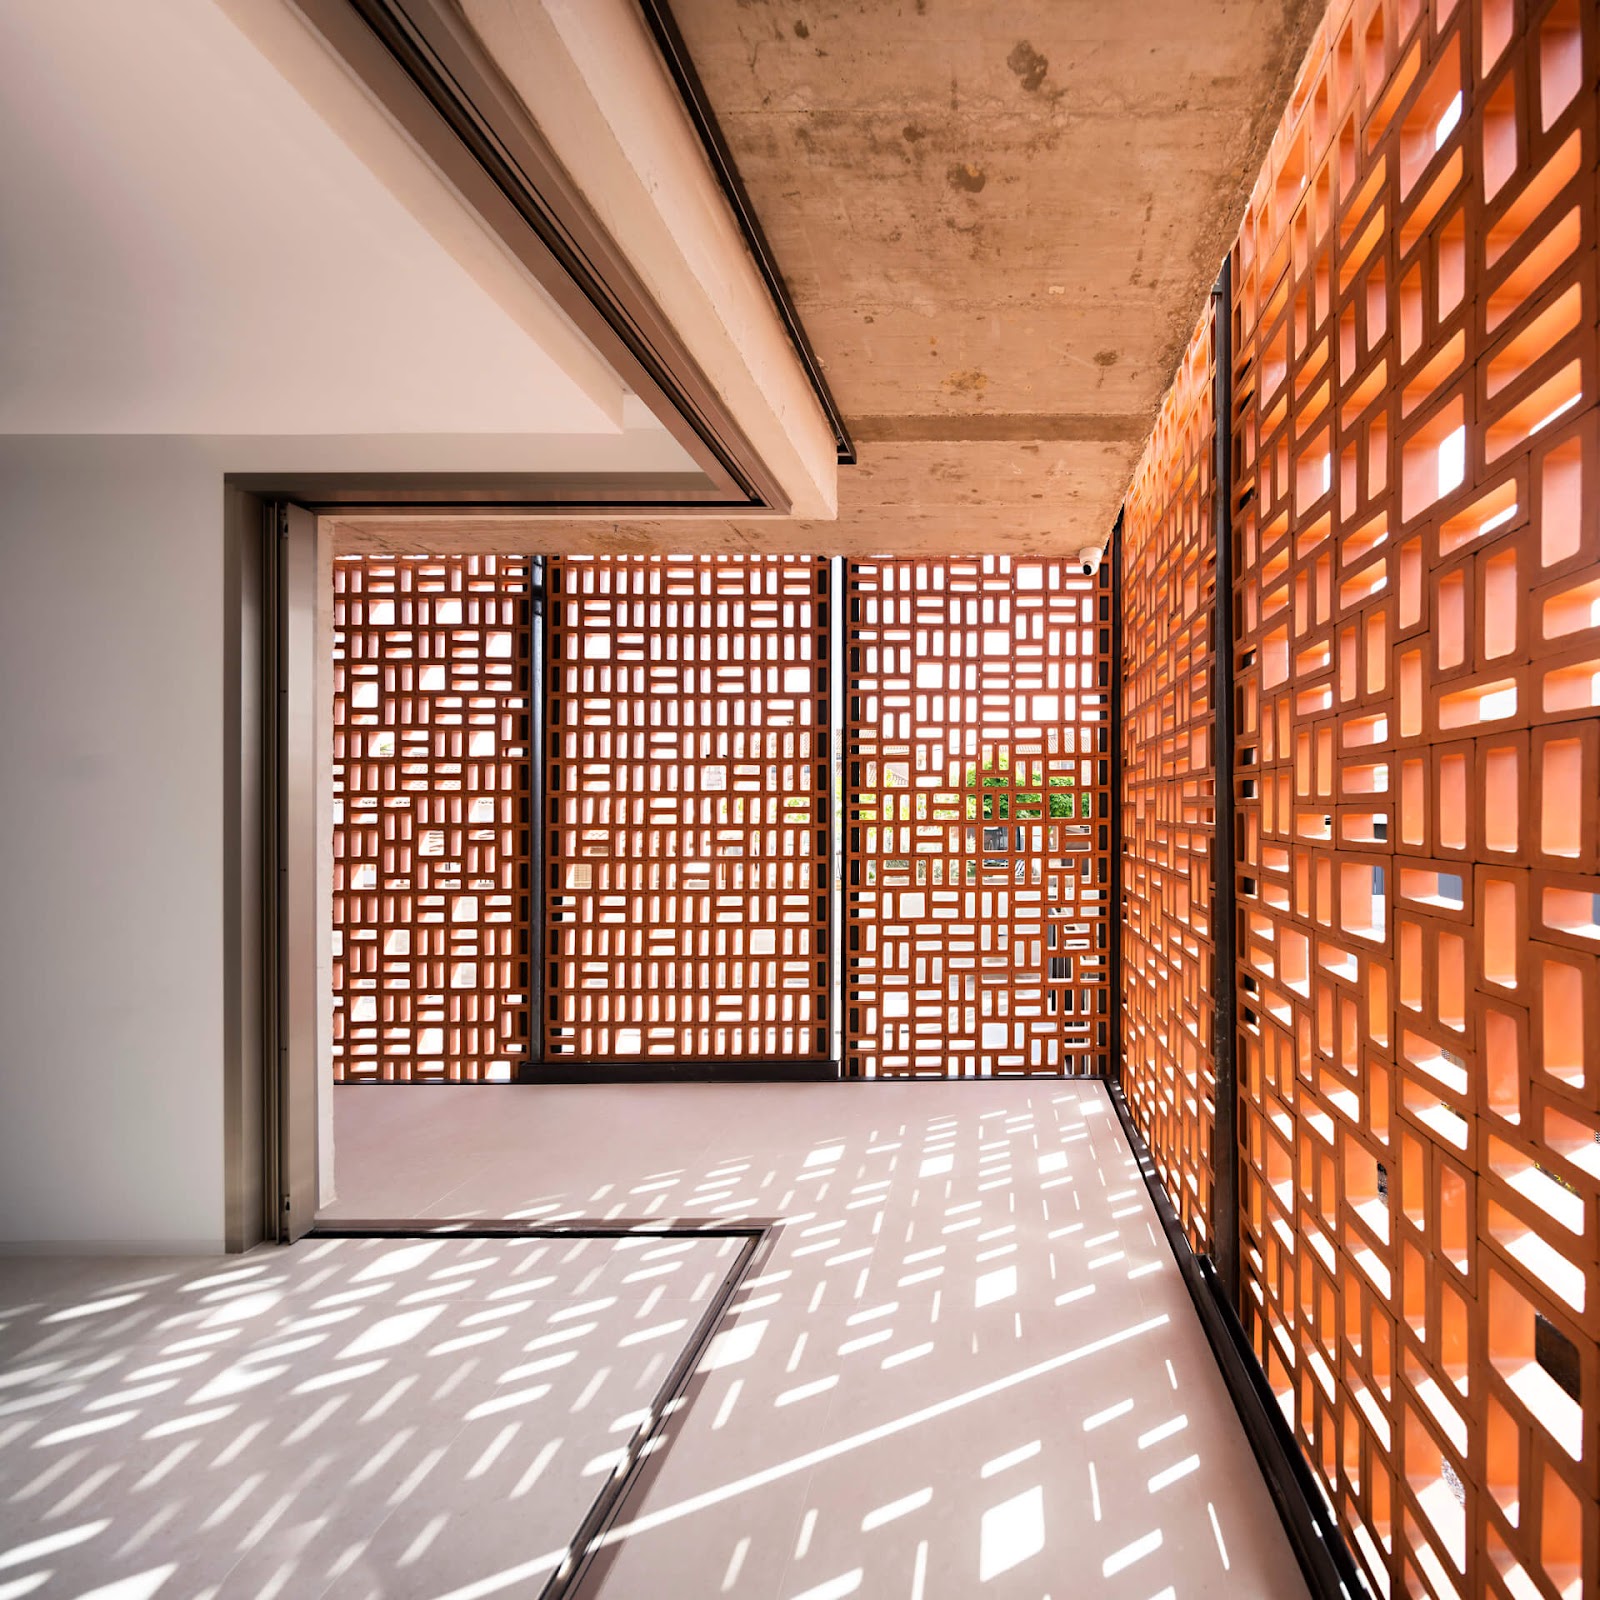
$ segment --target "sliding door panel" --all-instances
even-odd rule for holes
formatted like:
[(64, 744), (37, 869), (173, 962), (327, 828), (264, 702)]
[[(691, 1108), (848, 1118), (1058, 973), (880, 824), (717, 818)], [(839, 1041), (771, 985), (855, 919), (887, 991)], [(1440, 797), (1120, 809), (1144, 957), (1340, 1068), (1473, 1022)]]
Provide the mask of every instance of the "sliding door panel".
[(505, 556), (344, 558), (334, 561), (334, 1061), (336, 1081), (511, 1081), (528, 1062), (531, 944), (530, 560)]
[(828, 562), (817, 557), (562, 557), (549, 563), (544, 1061), (731, 1062), (828, 1058)]
[(986, 1076), (1004, 1073), (1072, 1074), (1104, 1070), (1108, 1045), (1108, 933), (1111, 835), (1108, 584), (1071, 563), (989, 556), (966, 559), (894, 559), (851, 564), (847, 631), (845, 1038), (847, 1072), (854, 1076)]

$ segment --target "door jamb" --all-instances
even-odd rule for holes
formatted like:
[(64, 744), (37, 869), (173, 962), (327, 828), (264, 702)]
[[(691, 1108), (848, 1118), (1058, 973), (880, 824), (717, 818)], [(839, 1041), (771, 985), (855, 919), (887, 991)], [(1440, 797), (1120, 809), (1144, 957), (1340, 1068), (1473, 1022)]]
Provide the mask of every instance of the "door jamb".
[[(229, 1248), (242, 1249), (259, 1239), (290, 1243), (312, 1227), (319, 1199), (318, 1028), (320, 1010), (317, 777), (317, 654), (318, 539), (315, 515), (287, 501), (264, 502), (242, 496), (260, 508), (256, 539), (254, 631), (249, 607), (241, 610), (240, 668), (249, 673), (247, 641), (252, 630), (259, 643), (256, 672), (259, 743), (256, 750), (258, 820), (253, 839), (248, 828), (240, 829), (240, 884), (248, 883), (251, 858), (257, 865), (258, 934), (253, 942), (254, 980), (247, 966), (240, 966), (240, 995), (257, 983), (256, 1011), (259, 1021), (254, 1071), (260, 1139), (256, 1149), (257, 1177), (244, 1166), (250, 1156), (242, 1141), (229, 1149), (240, 1169), (237, 1185), (230, 1176), (229, 1195), (239, 1194), (237, 1229), (230, 1204)], [(243, 1126), (249, 1096), (248, 1070), (235, 1093)], [(254, 1220), (244, 1214), (250, 1196), (259, 1207)], [(250, 751), (248, 734), (240, 742), (241, 757)], [(251, 941), (245, 940), (239, 953), (249, 956)]]
[(265, 803), (263, 683), (266, 661), (263, 631), (265, 506), (260, 498), (230, 483), (226, 490), (224, 518), (225, 646), (224, 739), (224, 843), (227, 865), (224, 893), (224, 1245), (230, 1253), (250, 1249), (264, 1238), (266, 1169), (270, 1158), (263, 1112), (265, 878), (263, 874)]

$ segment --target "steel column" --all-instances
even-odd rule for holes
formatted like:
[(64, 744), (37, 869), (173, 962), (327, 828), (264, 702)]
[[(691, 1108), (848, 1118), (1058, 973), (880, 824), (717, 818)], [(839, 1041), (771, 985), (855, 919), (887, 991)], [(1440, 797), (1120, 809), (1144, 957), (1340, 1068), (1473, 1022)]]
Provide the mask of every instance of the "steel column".
[(1239, 1301), (1238, 1126), (1236, 1053), (1236, 967), (1237, 935), (1233, 708), (1232, 412), (1231, 261), (1225, 260), (1213, 291), (1214, 423), (1214, 473), (1212, 506), (1215, 535), (1213, 650), (1211, 692), (1214, 726), (1213, 739), (1215, 828), (1211, 856), (1213, 887), (1211, 930), (1214, 944), (1213, 993), (1214, 1130), (1212, 1211), (1210, 1241), (1217, 1271), (1231, 1305), (1237, 1310)]

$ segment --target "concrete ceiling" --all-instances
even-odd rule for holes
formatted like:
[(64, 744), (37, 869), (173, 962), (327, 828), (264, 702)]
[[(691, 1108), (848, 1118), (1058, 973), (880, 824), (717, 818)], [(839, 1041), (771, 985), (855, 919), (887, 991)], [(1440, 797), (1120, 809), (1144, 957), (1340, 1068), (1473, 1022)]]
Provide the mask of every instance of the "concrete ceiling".
[[(860, 452), (860, 466), (840, 470), (838, 522), (625, 522), (539, 530), (538, 544), (558, 548), (578, 534), (587, 548), (740, 547), (819, 550), (1073, 550), (1106, 537), (1165, 390), (1232, 237), (1321, 8), (1321, 0), (1012, 0), (674, 0), (674, 14)], [(485, 543), (528, 543), (527, 528), (485, 524), (476, 533)]]

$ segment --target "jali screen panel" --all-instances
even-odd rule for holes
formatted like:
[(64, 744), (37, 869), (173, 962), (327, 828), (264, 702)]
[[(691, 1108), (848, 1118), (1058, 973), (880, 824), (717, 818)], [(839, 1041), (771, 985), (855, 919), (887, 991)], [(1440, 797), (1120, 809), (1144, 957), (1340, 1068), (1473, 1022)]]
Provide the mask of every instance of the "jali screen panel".
[(1103, 1070), (1109, 1045), (1107, 936), (1110, 907), (1110, 635), (1108, 582), (1062, 562), (990, 557), (883, 560), (851, 564), (846, 629), (847, 671), (845, 958), (847, 1072), (856, 1076), (1087, 1072)]
[(827, 562), (819, 557), (564, 557), (549, 563), (545, 1059), (769, 1060), (828, 1057), (829, 680)]
[(1123, 742), (1122, 825), (1124, 919), (1121, 948), (1122, 1080), (1128, 1103), (1195, 1250), (1212, 1249), (1212, 1193), (1217, 1161), (1233, 1159), (1232, 1152), (1214, 1152), (1215, 1090), (1213, 1035), (1215, 772), (1214, 744), (1216, 539), (1214, 521), (1214, 346), (1209, 307), (1165, 402), (1124, 504), (1121, 552)]
[(531, 754), (529, 700), (529, 562), (496, 556), (338, 558), (334, 563), (333, 942), (334, 1071), (339, 1081), (490, 1081), (512, 1079), (529, 1054)]
[(1596, 268), (1600, 10), (1589, 0), (1335, 0), (1255, 191), (1234, 256), (1236, 538), (1243, 1267), (1247, 1328), (1305, 1452), (1379, 1593), (1546, 1598), (1600, 1594), (1600, 498)]

